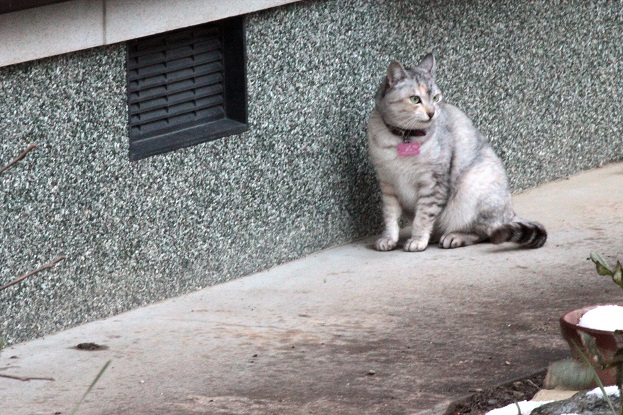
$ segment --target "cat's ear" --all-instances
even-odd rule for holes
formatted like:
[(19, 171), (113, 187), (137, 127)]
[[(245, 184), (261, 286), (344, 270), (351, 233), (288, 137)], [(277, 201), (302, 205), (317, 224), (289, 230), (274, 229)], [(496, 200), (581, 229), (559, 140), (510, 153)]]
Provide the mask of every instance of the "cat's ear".
[(432, 52), (426, 55), (419, 64), (418, 67), (419, 67), (427, 71), (432, 75), (434, 76), (436, 68), (436, 61), (434, 56)]
[(387, 72), (387, 79), (390, 86), (393, 86), (400, 81), (408, 77), (405, 69), (400, 63), (396, 61), (392, 61), (389, 66)]

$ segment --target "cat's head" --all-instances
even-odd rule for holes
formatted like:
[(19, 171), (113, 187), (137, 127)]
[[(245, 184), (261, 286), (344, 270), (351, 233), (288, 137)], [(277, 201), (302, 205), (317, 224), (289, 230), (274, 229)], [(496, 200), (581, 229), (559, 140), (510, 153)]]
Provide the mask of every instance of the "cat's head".
[(417, 66), (409, 68), (395, 61), (391, 62), (387, 70), (387, 74), (376, 96), (376, 105), (386, 123), (402, 128), (409, 129), (425, 128), (433, 121), (439, 105), (443, 97), (435, 82), (435, 73), (436, 65), (433, 53), (428, 53)]

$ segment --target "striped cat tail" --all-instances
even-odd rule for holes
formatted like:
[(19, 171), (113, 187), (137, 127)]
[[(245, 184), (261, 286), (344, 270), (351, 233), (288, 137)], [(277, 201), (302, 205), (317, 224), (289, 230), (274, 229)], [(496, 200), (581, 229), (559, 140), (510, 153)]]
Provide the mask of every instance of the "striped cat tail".
[(526, 221), (516, 217), (513, 221), (494, 230), (490, 238), (491, 243), (496, 244), (500, 244), (506, 242), (514, 242), (525, 248), (533, 249), (542, 247), (545, 243), (547, 239), (547, 233), (543, 225), (537, 222)]

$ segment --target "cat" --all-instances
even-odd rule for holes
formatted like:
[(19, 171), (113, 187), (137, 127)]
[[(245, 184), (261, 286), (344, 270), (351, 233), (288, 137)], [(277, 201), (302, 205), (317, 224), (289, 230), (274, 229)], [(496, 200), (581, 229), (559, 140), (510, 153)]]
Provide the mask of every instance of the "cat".
[(415, 68), (406, 67), (395, 61), (390, 63), (386, 75), (376, 95), (376, 104), (370, 115), (367, 128), (369, 157), (380, 183), (384, 226), (384, 231), (374, 245), (378, 251), (389, 251), (396, 247), (399, 237), (399, 221), (403, 214), (412, 221), (412, 234), (403, 246), (405, 251), (424, 251), (431, 242), (438, 242), (442, 248), (455, 248), (488, 241), (495, 244), (514, 242), (525, 248), (539, 248), (545, 244), (548, 235), (542, 224), (518, 218), (513, 209), (507, 175), (502, 162), (486, 139), (461, 110), (443, 101), (443, 95), (435, 81), (436, 62), (433, 53), (428, 53)]

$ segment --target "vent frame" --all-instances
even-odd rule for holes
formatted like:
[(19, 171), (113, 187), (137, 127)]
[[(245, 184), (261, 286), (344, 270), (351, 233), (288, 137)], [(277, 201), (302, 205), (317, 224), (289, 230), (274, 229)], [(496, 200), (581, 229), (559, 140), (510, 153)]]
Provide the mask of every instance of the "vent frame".
[(248, 119), (246, 77), (246, 51), (243, 15), (128, 41), (126, 47), (126, 70), (128, 117), (129, 157), (133, 161), (247, 131)]

